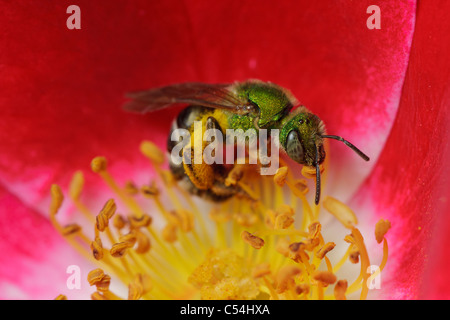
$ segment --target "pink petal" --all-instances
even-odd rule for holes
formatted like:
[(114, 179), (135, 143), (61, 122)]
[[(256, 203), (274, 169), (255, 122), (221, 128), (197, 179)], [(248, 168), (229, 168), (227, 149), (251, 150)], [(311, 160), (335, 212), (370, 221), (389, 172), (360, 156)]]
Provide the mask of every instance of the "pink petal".
[[(86, 280), (88, 272), (93, 269), (92, 265), (74, 251), (55, 230), (48, 220), (32, 209), (22, 204), (20, 200), (0, 187), (0, 215), (3, 221), (0, 225), (0, 233), (2, 237), (0, 244), (0, 299), (53, 299), (60, 294), (65, 294), (72, 299), (87, 298), (92, 290)], [(75, 266), (79, 267), (81, 277), (80, 288), (69, 289), (67, 282), (72, 272), (67, 273), (69, 266)]]
[(381, 217), (392, 221), (392, 228), (387, 235), (391, 252), (383, 281), (383, 297), (412, 299), (419, 298), (450, 298), (450, 277), (448, 271), (449, 258), (446, 246), (449, 237), (450, 223), (448, 201), (448, 191), (449, 173), (447, 164), (450, 159), (448, 143), (449, 134), (448, 129), (450, 94), (448, 83), (450, 76), (450, 63), (445, 54), (450, 48), (448, 37), (450, 30), (450, 24), (445, 14), (450, 9), (450, 5), (446, 0), (432, 3), (421, 2), (419, 6), (415, 32), (411, 52), (411, 56), (402, 93), (399, 110), (389, 138), (372, 174), (358, 194), (356, 200), (364, 214), (372, 217), (371, 224)]

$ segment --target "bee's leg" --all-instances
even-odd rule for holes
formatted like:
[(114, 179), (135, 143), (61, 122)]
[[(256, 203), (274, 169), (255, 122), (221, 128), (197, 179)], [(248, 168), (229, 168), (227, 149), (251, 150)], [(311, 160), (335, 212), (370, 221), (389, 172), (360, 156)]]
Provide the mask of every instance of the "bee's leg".
[[(195, 163), (194, 154), (194, 150), (192, 147), (183, 154), (184, 159), (183, 163), (183, 167), (186, 174), (189, 178), (195, 187), (200, 190), (207, 190), (212, 188), (215, 182), (216, 178), (216, 170), (212, 167), (216, 164), (212, 165), (206, 164), (203, 160), (203, 154), (204, 148), (209, 144), (202, 144), (202, 163)], [(218, 122), (214, 117), (208, 117), (206, 121), (206, 129), (216, 129), (222, 132), (222, 131)]]
[(255, 201), (258, 200), (254, 195), (249, 193), (237, 185), (227, 185), (222, 182), (220, 182), (216, 181), (216, 182), (209, 192), (211, 198), (221, 200), (226, 200), (234, 196), (236, 196), (244, 198), (251, 201)]
[(220, 131), (223, 135), (223, 132), (218, 122), (214, 117), (211, 116), (207, 118), (206, 123), (206, 128), (207, 130), (211, 129), (215, 129)]
[[(203, 162), (200, 164), (190, 163), (194, 158), (194, 151), (192, 147), (183, 154), (183, 167), (185, 175), (189, 178), (186, 182), (188, 186), (188, 190), (192, 193), (210, 200), (216, 202), (224, 201), (234, 196), (240, 196), (252, 200), (257, 200), (252, 196), (236, 184), (230, 184), (226, 181), (230, 174), (233, 170), (223, 164), (216, 163), (209, 165)], [(223, 143), (225, 139), (223, 132), (217, 120), (213, 117), (208, 117), (205, 125), (206, 129), (215, 129), (221, 131), (223, 140), (219, 143)], [(208, 143), (203, 145), (203, 148), (210, 144)], [(231, 167), (235, 168), (236, 166)]]
[[(252, 200), (256, 200), (255, 197), (247, 192), (238, 185), (238, 181), (243, 177), (246, 166), (244, 165), (238, 164), (228, 167), (222, 164), (213, 164), (212, 167), (215, 173), (215, 181), (208, 193), (208, 197), (215, 201), (222, 201), (235, 196), (240, 196)], [(217, 120), (212, 117), (208, 117), (206, 124), (206, 129), (218, 129), (222, 134), (223, 139), (221, 143), (225, 142), (225, 137), (221, 128)]]
[[(195, 149), (191, 148), (185, 151), (183, 165), (185, 173), (189, 178), (191, 182), (195, 185), (195, 187), (201, 190), (206, 190), (212, 187), (215, 179), (214, 169), (209, 165), (203, 162), (199, 164), (195, 163), (194, 161), (190, 161), (194, 159), (194, 150)], [(188, 161), (188, 157), (190, 157), (189, 161)]]

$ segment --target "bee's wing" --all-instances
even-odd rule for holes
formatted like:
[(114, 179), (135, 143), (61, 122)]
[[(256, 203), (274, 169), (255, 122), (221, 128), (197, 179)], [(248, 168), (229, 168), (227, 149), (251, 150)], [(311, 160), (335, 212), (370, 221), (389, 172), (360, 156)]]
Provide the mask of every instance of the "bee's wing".
[(213, 108), (217, 108), (229, 110), (236, 113), (240, 113), (244, 111), (248, 101), (238, 98), (232, 90), (232, 85), (228, 84), (183, 83), (182, 83), (167, 86), (146, 91), (140, 91), (127, 94), (132, 100), (125, 104), (124, 109), (131, 111), (143, 113), (157, 110), (165, 108), (174, 104), (189, 104)]

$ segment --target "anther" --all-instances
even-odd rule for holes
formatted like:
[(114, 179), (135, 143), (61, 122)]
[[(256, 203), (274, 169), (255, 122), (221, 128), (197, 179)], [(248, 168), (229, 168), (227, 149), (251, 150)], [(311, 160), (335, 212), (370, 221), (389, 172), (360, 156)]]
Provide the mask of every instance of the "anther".
[(116, 214), (113, 219), (113, 225), (116, 229), (120, 230), (126, 226), (126, 220), (120, 214)]
[(351, 263), (355, 264), (359, 263), (359, 259), (360, 253), (358, 247), (355, 245), (351, 245), (351, 250), (349, 254), (349, 259)]
[(173, 223), (168, 223), (162, 230), (162, 238), (167, 242), (172, 243), (176, 241), (177, 241), (177, 235), (176, 230), (177, 232), (177, 226)]
[(95, 285), (99, 282), (101, 281), (101, 280), (105, 275), (104, 271), (102, 269), (98, 268), (89, 272), (88, 275), (87, 279), (89, 283), (91, 286)]
[(142, 292), (144, 295), (149, 292), (152, 289), (153, 285), (150, 276), (146, 274), (139, 274), (141, 273), (135, 275), (134, 282), (135, 283), (139, 284), (142, 288)]
[(294, 242), (296, 243), (291, 243), (288, 248), (289, 250), (288, 254), (289, 258), (290, 258), (296, 262), (301, 263), (304, 258), (309, 259), (309, 258), (305, 251), (305, 244), (302, 242)]
[(355, 244), (355, 242), (354, 238), (352, 234), (349, 234), (344, 237), (344, 241), (350, 244)]
[(324, 199), (323, 204), (324, 208), (337, 218), (345, 227), (350, 229), (357, 224), (357, 220), (356, 216), (352, 210), (348, 206), (334, 198), (328, 196)]
[(348, 284), (347, 280), (338, 280), (336, 284), (334, 290), (334, 295), (337, 301), (338, 300), (346, 300), (346, 296), (345, 295), (348, 285)]
[(62, 294), (58, 295), (55, 299), (56, 300), (67, 300), (67, 296), (66, 296)]
[(95, 173), (99, 173), (106, 170), (107, 168), (107, 161), (105, 157), (99, 156), (97, 157), (95, 157), (91, 162), (91, 170)]
[(116, 211), (117, 206), (116, 205), (114, 199), (109, 199), (105, 204), (100, 213), (104, 215), (109, 219), (113, 216)]
[(83, 188), (84, 182), (84, 177), (82, 172), (81, 171), (77, 171), (73, 176), (69, 187), (69, 194), (71, 198), (75, 200), (79, 199), (80, 196)]
[(310, 286), (309, 285), (305, 283), (302, 283), (295, 286), (295, 292), (300, 295), (301, 294), (308, 294), (310, 290)]
[(148, 227), (152, 222), (152, 218), (147, 214), (143, 214), (142, 216), (138, 216), (132, 215), (129, 219), (130, 224), (131, 228), (135, 228)]
[(241, 237), (243, 240), (254, 248), (257, 249), (261, 249), (264, 245), (264, 240), (252, 234), (247, 231), (242, 231), (241, 236)]
[(317, 238), (321, 231), (321, 224), (318, 222), (313, 222), (308, 226), (309, 236), (311, 238)]
[(132, 282), (132, 283), (129, 284), (128, 289), (128, 300), (137, 300), (141, 298), (142, 296), (143, 291), (142, 286), (137, 283)]
[(302, 193), (307, 194), (309, 190), (307, 182), (305, 179), (299, 179), (294, 182), (294, 187), (301, 191)]
[(294, 219), (289, 215), (285, 213), (284, 213), (276, 216), (274, 229), (286, 229), (290, 227), (294, 222)]
[(103, 232), (108, 225), (109, 220), (105, 216), (105, 215), (100, 214), (96, 216), (96, 228), (101, 232)]
[(51, 201), (49, 209), (50, 215), (54, 215), (57, 213), (61, 206), (64, 199), (64, 197), (61, 189), (58, 185), (54, 184), (51, 187)]
[(151, 284), (149, 280), (149, 277), (145, 275), (143, 277), (141, 274), (137, 274), (131, 283), (129, 284), (128, 289), (128, 300), (137, 300), (139, 299), (146, 293), (151, 289)]
[(315, 238), (312, 238), (304, 240), (303, 242), (304, 246), (304, 250), (312, 252), (320, 243), (320, 238), (318, 237)]
[(91, 295), (91, 299), (94, 300), (108, 300), (104, 295), (96, 291), (97, 292), (92, 293)]
[(91, 287), (92, 286), (96, 286), (97, 290), (101, 292), (105, 292), (109, 291), (109, 287), (111, 279), (110, 275), (105, 274), (103, 270), (99, 268), (89, 271), (87, 279)]
[(379, 244), (380, 243), (383, 241), (385, 235), (391, 227), (391, 225), (390, 221), (382, 219), (381, 219), (376, 223), (375, 228), (375, 234), (376, 240)]
[(135, 232), (130, 232), (130, 233), (123, 235), (119, 237), (119, 241), (122, 242), (126, 243), (130, 246), (128, 247), (133, 247), (137, 240), (137, 237)]
[[(305, 178), (310, 179), (315, 179), (316, 177), (316, 167), (312, 166), (306, 166), (306, 165), (302, 167), (301, 173)], [(323, 165), (320, 165), (320, 173), (322, 174), (324, 170), (324, 169)]]
[(149, 185), (146, 185), (142, 186), (140, 190), (142, 194), (146, 197), (151, 198), (159, 195), (160, 193), (159, 189), (153, 184)]
[(327, 253), (334, 249), (334, 248), (336, 245), (336, 244), (332, 242), (329, 242), (325, 244), (316, 252), (316, 256), (320, 259), (323, 259)]
[(103, 278), (98, 282), (96, 283), (96, 287), (98, 291), (102, 292), (106, 292), (109, 291), (110, 281), (111, 283), (111, 278), (109, 275), (105, 274)]
[(94, 257), (97, 260), (101, 260), (103, 257), (103, 248), (102, 243), (100, 237), (95, 237), (94, 241), (92, 241), (90, 247)]
[(162, 152), (160, 148), (153, 143), (149, 141), (143, 141), (140, 146), (140, 149), (143, 154), (153, 162), (157, 165), (161, 165), (164, 163), (165, 159), (164, 153)]
[(124, 242), (121, 242), (113, 244), (110, 250), (110, 253), (113, 257), (118, 258), (119, 258), (125, 255), (127, 249), (130, 247), (128, 243)]
[(314, 280), (319, 281), (325, 285), (329, 285), (335, 283), (337, 279), (336, 274), (335, 276), (332, 272), (326, 271), (315, 271), (312, 276)]
[(294, 277), (302, 272), (301, 271), (297, 266), (296, 266), (288, 265), (281, 268), (276, 277), (276, 289), (277, 293), (282, 293), (291, 287), (295, 285)]
[(285, 185), (287, 174), (288, 176), (288, 167), (284, 166), (279, 168), (278, 168), (274, 176), (274, 181), (277, 185), (281, 187)]
[(81, 229), (81, 228), (78, 224), (72, 223), (74, 224), (69, 224), (63, 227), (62, 232), (63, 235), (66, 236), (67, 236), (78, 233)]
[(130, 195), (137, 195), (139, 192), (139, 190), (137, 186), (131, 181), (127, 181), (124, 187), (125, 192)]
[(114, 199), (109, 199), (105, 204), (98, 215), (96, 217), (96, 225), (98, 230), (102, 232), (104, 231), (107, 226), (108, 228), (109, 221), (116, 211), (116, 205)]
[(151, 243), (150, 240), (144, 233), (140, 232), (136, 232), (137, 246), (135, 250), (137, 253), (142, 254), (143, 254), (149, 251), (151, 247)]

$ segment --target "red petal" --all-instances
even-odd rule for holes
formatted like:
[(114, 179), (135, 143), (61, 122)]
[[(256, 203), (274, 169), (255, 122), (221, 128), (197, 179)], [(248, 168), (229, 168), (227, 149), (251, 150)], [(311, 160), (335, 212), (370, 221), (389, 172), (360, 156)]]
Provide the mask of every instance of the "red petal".
[(381, 217), (389, 219), (392, 223), (392, 229), (387, 236), (391, 249), (390, 260), (387, 265), (388, 278), (383, 278), (385, 297), (402, 298), (450, 298), (450, 276), (448, 269), (450, 258), (447, 254), (450, 220), (448, 202), (448, 185), (449, 171), (447, 164), (450, 159), (448, 143), (449, 134), (448, 130), (450, 94), (448, 83), (450, 76), (450, 63), (446, 54), (450, 49), (448, 37), (450, 30), (450, 24), (445, 13), (450, 10), (450, 4), (447, 0), (432, 3), (422, 1), (419, 5), (415, 32), (411, 51), (411, 55), (398, 113), (390, 136), (373, 173), (357, 197), (358, 202), (377, 219)]

